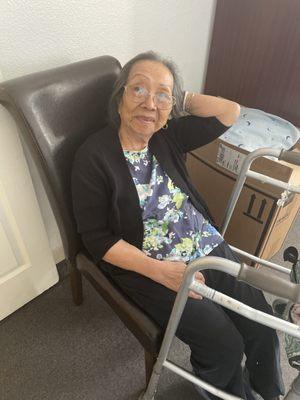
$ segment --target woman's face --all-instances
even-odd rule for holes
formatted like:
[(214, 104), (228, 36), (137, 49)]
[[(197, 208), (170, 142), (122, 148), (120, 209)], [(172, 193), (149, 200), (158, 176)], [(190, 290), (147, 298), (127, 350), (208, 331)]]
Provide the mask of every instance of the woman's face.
[[(136, 137), (142, 137), (146, 140), (149, 140), (151, 136), (165, 125), (172, 109), (172, 105), (167, 109), (162, 109), (157, 106), (154, 97), (155, 94), (164, 97), (164, 93), (172, 97), (173, 85), (173, 77), (169, 69), (162, 64), (158, 62), (146, 60), (137, 62), (131, 69), (126, 86), (128, 87), (124, 92), (119, 108), (119, 112), (121, 120), (120, 133), (129, 136), (133, 139)], [(140, 102), (133, 101), (132, 96), (128, 90), (140, 91), (146, 89), (150, 95), (146, 97)]]

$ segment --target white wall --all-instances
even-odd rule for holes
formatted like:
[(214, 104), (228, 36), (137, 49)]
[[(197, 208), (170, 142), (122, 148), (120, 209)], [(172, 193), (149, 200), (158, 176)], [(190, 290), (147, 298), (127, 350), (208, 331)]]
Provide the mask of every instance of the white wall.
[(104, 54), (110, 54), (119, 59), (122, 64), (141, 51), (152, 49), (171, 57), (179, 66), (187, 86), (196, 89), (200, 89), (206, 61), (211, 22), (216, 0), (47, 0), (1, 0), (0, 5), (0, 69), (5, 80), (28, 73)]
[[(205, 73), (215, 6), (215, 0), (52, 0), (1, 0), (0, 5), (0, 76), (5, 80), (33, 72), (58, 66), (72, 62), (105, 54), (113, 55), (123, 64), (138, 53), (150, 49), (157, 51), (173, 59), (177, 64), (182, 74), (186, 89), (201, 90)], [(58, 234), (46, 201), (38, 182), (36, 182), (37, 190), (52, 248), (57, 249), (59, 242)], [(37, 179), (33, 171), (33, 180)]]

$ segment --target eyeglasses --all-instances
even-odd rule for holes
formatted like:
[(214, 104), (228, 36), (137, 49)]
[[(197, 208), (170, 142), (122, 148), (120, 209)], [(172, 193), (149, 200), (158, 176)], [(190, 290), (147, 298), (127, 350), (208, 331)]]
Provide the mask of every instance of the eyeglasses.
[[(131, 84), (133, 85), (125, 85), (124, 87), (129, 99), (136, 103), (141, 103), (145, 101), (152, 94), (144, 86)], [(164, 110), (172, 108), (173, 105), (175, 105), (176, 101), (175, 97), (170, 95), (165, 92), (156, 92), (153, 96), (153, 101), (157, 108)]]

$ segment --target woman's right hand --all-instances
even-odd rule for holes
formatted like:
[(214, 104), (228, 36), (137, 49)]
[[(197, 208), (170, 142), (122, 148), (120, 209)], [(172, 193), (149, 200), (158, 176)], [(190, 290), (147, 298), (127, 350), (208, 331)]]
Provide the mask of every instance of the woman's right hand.
[[(172, 261), (167, 259), (162, 261), (149, 257), (139, 249), (121, 239), (117, 242), (108, 250), (103, 258), (106, 261), (121, 268), (127, 269), (143, 275), (159, 283), (176, 292), (179, 290), (186, 267), (185, 263), (181, 261)], [(205, 283), (204, 276), (198, 271), (195, 276), (197, 281), (200, 283)], [(190, 291), (188, 296), (196, 299), (200, 299), (203, 297), (195, 292)]]
[[(176, 292), (178, 292), (181, 284), (186, 267), (186, 263), (179, 261), (171, 261), (166, 260), (160, 261), (161, 265), (160, 272), (159, 283)], [(196, 272), (195, 279), (200, 283), (205, 284), (205, 278), (201, 272)], [(197, 299), (202, 299), (201, 295), (192, 291), (189, 291), (189, 297)]]

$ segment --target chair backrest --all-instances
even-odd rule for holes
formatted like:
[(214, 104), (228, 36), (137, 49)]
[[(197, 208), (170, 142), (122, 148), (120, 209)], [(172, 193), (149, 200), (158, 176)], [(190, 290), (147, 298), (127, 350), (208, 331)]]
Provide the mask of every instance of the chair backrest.
[(61, 234), (66, 258), (70, 260), (74, 259), (81, 246), (80, 238), (76, 231), (76, 225), (72, 210), (70, 178), (73, 158), (77, 149), (87, 136), (95, 132), (104, 126), (107, 120), (107, 106), (114, 82), (120, 71), (120, 63), (114, 58), (107, 55), (91, 59), (7, 81), (0, 84), (0, 103), (9, 110), (18, 124), (21, 134), (21, 138), (29, 148), (38, 168)]

